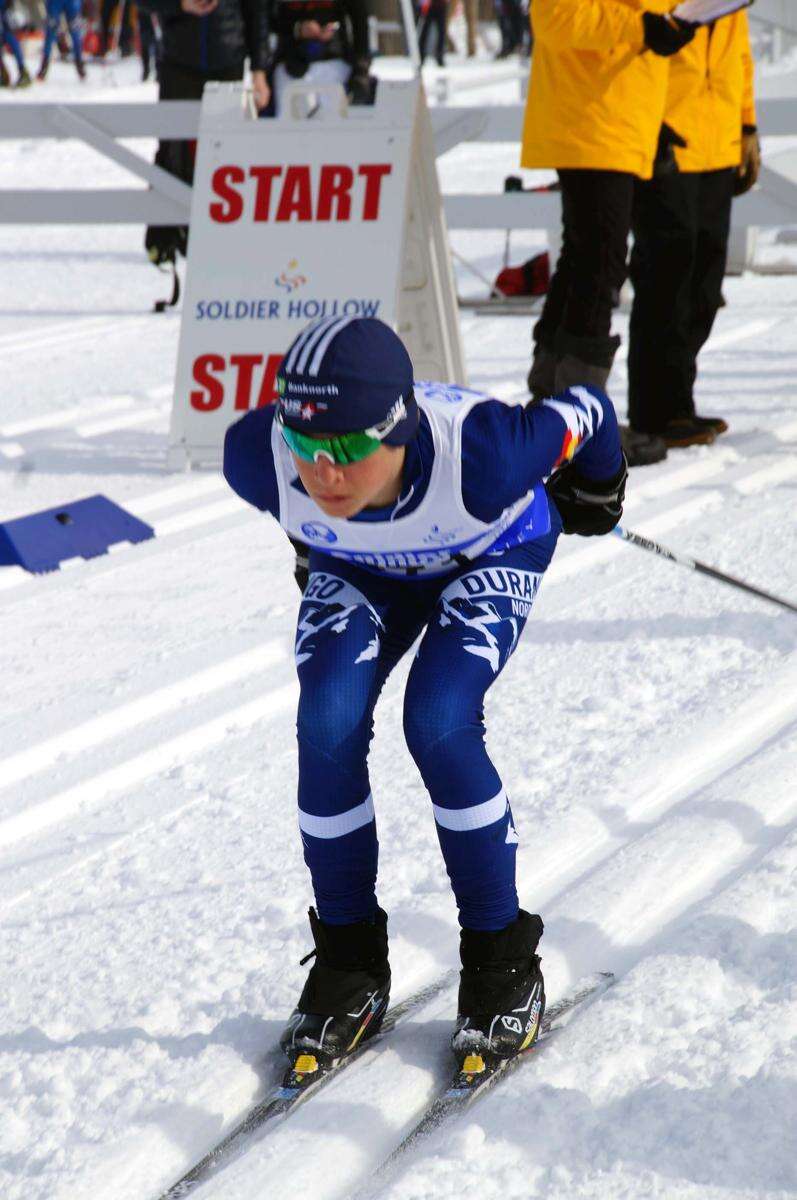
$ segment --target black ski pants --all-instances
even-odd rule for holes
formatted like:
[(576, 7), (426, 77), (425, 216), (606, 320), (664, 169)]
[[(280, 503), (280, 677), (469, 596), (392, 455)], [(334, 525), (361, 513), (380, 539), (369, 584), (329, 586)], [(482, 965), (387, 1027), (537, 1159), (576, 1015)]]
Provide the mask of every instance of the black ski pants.
[(438, 65), (443, 66), (446, 41), (446, 20), (447, 0), (430, 0), (428, 7), (421, 17), (418, 27), (418, 39), (420, 56), (423, 62), (427, 53), (427, 46), (433, 26), (436, 31), (437, 48), (435, 55)]
[[(207, 74), (167, 60), (161, 59), (158, 65), (159, 100), (200, 100), (206, 83), (211, 80), (226, 81), (237, 81), (243, 78), (245, 64)], [(196, 141), (162, 140), (159, 144), (154, 163), (190, 185), (193, 181)], [(187, 247), (187, 227), (150, 227), (146, 230), (145, 247), (149, 250), (153, 248), (174, 254), (178, 250), (185, 255)]]
[(629, 333), (629, 419), (632, 429), (648, 433), (660, 433), (670, 420), (695, 415), (693, 392), (699, 351), (709, 337), (719, 307), (726, 264), (734, 179), (734, 168), (707, 172), (674, 172), (637, 183), (633, 215), (634, 244), (629, 265), (634, 294)]
[(625, 172), (578, 169), (558, 170), (561, 187), (563, 240), (561, 251), (542, 312), (534, 330), (534, 342), (558, 356), (569, 354), (594, 366), (609, 367), (619, 340), (610, 337), (613, 304), (625, 278), (628, 235), (631, 221), (635, 176)]

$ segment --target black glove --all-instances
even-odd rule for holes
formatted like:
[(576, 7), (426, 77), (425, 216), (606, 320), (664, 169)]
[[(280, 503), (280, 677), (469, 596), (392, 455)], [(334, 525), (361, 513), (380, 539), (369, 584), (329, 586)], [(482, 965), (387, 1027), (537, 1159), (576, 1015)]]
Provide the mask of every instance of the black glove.
[(350, 102), (353, 106), (364, 105), (373, 105), (375, 101), (377, 79), (369, 74), (367, 69), (363, 71), (355, 70), (350, 77), (347, 87), (347, 91)]
[(660, 15), (645, 11), (642, 16), (645, 46), (655, 54), (664, 57), (668, 57), (678, 52), (694, 38), (697, 26), (689, 22), (667, 15)]
[(307, 545), (292, 538), (290, 540), (296, 554), (294, 570), (294, 578), (301, 593), (303, 594), (309, 579), (309, 550)]
[(688, 144), (684, 138), (665, 122), (663, 122), (660, 129), (656, 154), (653, 165), (653, 174), (657, 177), (674, 173), (678, 171), (677, 161), (674, 152), (674, 147), (685, 148)]
[(607, 534), (613, 530), (621, 518), (627, 475), (627, 462), (624, 454), (620, 470), (613, 478), (606, 480), (590, 480), (580, 473), (575, 463), (569, 463), (551, 476), (545, 485), (549, 498), (553, 500), (561, 516), (565, 533), (591, 536)]
[(742, 131), (742, 149), (741, 162), (735, 174), (733, 193), (735, 197), (744, 194), (754, 186), (759, 176), (761, 165), (761, 148), (756, 125), (744, 125)]

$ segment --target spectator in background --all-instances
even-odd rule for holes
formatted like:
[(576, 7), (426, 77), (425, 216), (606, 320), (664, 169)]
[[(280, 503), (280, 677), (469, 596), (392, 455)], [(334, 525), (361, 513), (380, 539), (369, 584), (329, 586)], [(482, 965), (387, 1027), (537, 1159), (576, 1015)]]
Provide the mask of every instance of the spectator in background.
[[(613, 296), (624, 283), (635, 179), (650, 179), (664, 112), (668, 73), (667, 59), (694, 38), (694, 27), (663, 14), (672, 5), (666, 0), (564, 0), (534, 0), (531, 12), (534, 40), (533, 61), (523, 134), (521, 166), (556, 168), (561, 186), (563, 222), (562, 249), (540, 319), (533, 330), (534, 354), (527, 385), (536, 399), (582, 383), (605, 389), (620, 338), (611, 336)], [(656, 461), (667, 454), (663, 440), (623, 428), (623, 443), (630, 465)]]
[(36, 79), (44, 81), (48, 73), (53, 44), (56, 42), (62, 17), (66, 20), (72, 44), (75, 65), (79, 79), (84, 80), (86, 75), (82, 51), (82, 39), (80, 26), (81, 8), (80, 0), (46, 0), (47, 21), (41, 65)]
[(753, 65), (746, 12), (739, 12), (698, 30), (694, 40), (671, 60), (665, 119), (679, 137), (671, 167), (637, 186), (633, 218), (634, 242), (630, 265), (634, 291), (629, 347), (629, 419), (632, 430), (661, 436), (669, 447), (709, 443), (728, 429), (724, 418), (696, 416), (693, 392), (697, 369), (697, 355), (710, 334), (719, 306), (726, 264), (732, 197), (754, 186), (760, 163), (753, 90)]
[(268, 66), (274, 94), (274, 112), (279, 112), (281, 96), (286, 86), (294, 80), (305, 80), (316, 84), (340, 83), (348, 93), (352, 104), (372, 103), (375, 83), (370, 74), (371, 60), (368, 25), (369, 10), (367, 0), (273, 0), (271, 27), (277, 35), (277, 44)]
[(100, 12), (101, 34), (101, 56), (105, 56), (111, 50), (118, 49), (121, 57), (129, 57), (133, 52), (133, 38), (131, 16), (132, 0), (101, 0)]
[[(158, 70), (160, 100), (199, 100), (208, 81), (237, 81), (243, 78), (246, 57), (250, 62), (254, 100), (258, 109), (265, 109), (271, 95), (265, 72), (268, 55), (268, 27), (267, 0), (140, 0), (140, 4), (158, 17), (162, 33), (162, 52)], [(178, 250), (185, 254), (187, 246), (187, 227), (152, 227), (146, 231), (145, 246), (152, 263), (159, 266), (175, 262)], [(188, 183), (193, 180), (195, 143), (180, 141), (161, 141), (155, 159), (156, 164)]]
[(501, 36), (501, 46), (495, 57), (499, 59), (505, 58), (521, 48), (524, 40), (524, 29), (526, 22), (520, 0), (494, 0), (494, 7)]
[(15, 85), (18, 88), (24, 88), (31, 85), (31, 78), (27, 70), (24, 58), (20, 44), (8, 20), (9, 0), (0, 0), (0, 86), (11, 86), (10, 78), (2, 60), (2, 53), (4, 46), (8, 47), (14, 57), (18, 70), (18, 78)]
[(138, 5), (137, 11), (140, 51), (142, 63), (142, 81), (146, 82), (150, 77), (151, 71), (156, 62), (158, 49), (158, 37), (151, 13)]
[(437, 46), (435, 56), (438, 66), (443, 67), (446, 41), (446, 30), (447, 0), (423, 0), (420, 11), (420, 18), (418, 24), (418, 44), (422, 64), (427, 55), (427, 47), (432, 29), (436, 30), (436, 42)]
[(476, 56), (476, 39), (478, 23), (478, 0), (462, 0), (462, 6), (466, 27), (466, 51), (468, 59)]

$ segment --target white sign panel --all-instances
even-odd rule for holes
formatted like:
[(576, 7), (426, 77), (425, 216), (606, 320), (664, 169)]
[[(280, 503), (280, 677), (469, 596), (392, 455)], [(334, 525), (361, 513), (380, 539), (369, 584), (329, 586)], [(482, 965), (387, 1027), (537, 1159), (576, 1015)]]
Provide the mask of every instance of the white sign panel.
[[(373, 316), (398, 326), (404, 234), (408, 221), (410, 167), (421, 95), (418, 80), (401, 83), (380, 83), (376, 106), (347, 108), (341, 92), (339, 111), (322, 110), (308, 118), (306, 98), (299, 88), (279, 119), (257, 120), (247, 109), (241, 84), (217, 84), (206, 87), (201, 114), (172, 426), (172, 462), (219, 462), (225, 429), (244, 412), (275, 400), (277, 367), (293, 338), (312, 319), (339, 314)], [(305, 115), (295, 112), (304, 100)]]

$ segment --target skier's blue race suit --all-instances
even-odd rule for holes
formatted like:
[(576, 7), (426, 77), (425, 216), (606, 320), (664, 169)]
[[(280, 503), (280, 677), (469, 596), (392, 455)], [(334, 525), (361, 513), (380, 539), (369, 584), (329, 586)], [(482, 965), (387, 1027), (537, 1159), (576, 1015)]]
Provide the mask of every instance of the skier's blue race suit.
[[(273, 422), (274, 408), (256, 409), (228, 429), (223, 474), (244, 500), (277, 518), (292, 535), (310, 541), (310, 575), (298, 616), (296, 659), (301, 691), (298, 715), (299, 775), (299, 824), (320, 918), (334, 924), (368, 919), (374, 912), (378, 845), (367, 763), (375, 702), (391, 669), (424, 631), (408, 680), (403, 704), (406, 741), (431, 797), (437, 832), (464, 927), (491, 931), (511, 924), (518, 912), (515, 871), (517, 836), (508, 799), (484, 743), (483, 701), (517, 644), (561, 529), (561, 518), (539, 482), (575, 452), (582, 475), (606, 480), (619, 472), (622, 460), (616, 417), (609, 398), (591, 388), (575, 388), (529, 409), (441, 385), (417, 384), (420, 430), (407, 446), (400, 498), (388, 508), (367, 510), (337, 525), (308, 499)], [(461, 472), (460, 512), (489, 528), (524, 497), (529, 505), (486, 548), (475, 538), (476, 555), (447, 558), (439, 544), (429, 550), (433, 567), (406, 566), (407, 554), (350, 553), (338, 558), (347, 526), (357, 524), (356, 537), (389, 548), (401, 519), (424, 512), (424, 501), (444, 499), (434, 455), (458, 454)], [(467, 413), (448, 444), (438, 435), (442, 405), (464, 404)], [(313, 507), (318, 518), (292, 527), (289, 513), (295, 504)], [(427, 547), (446, 535), (431, 511)]]

